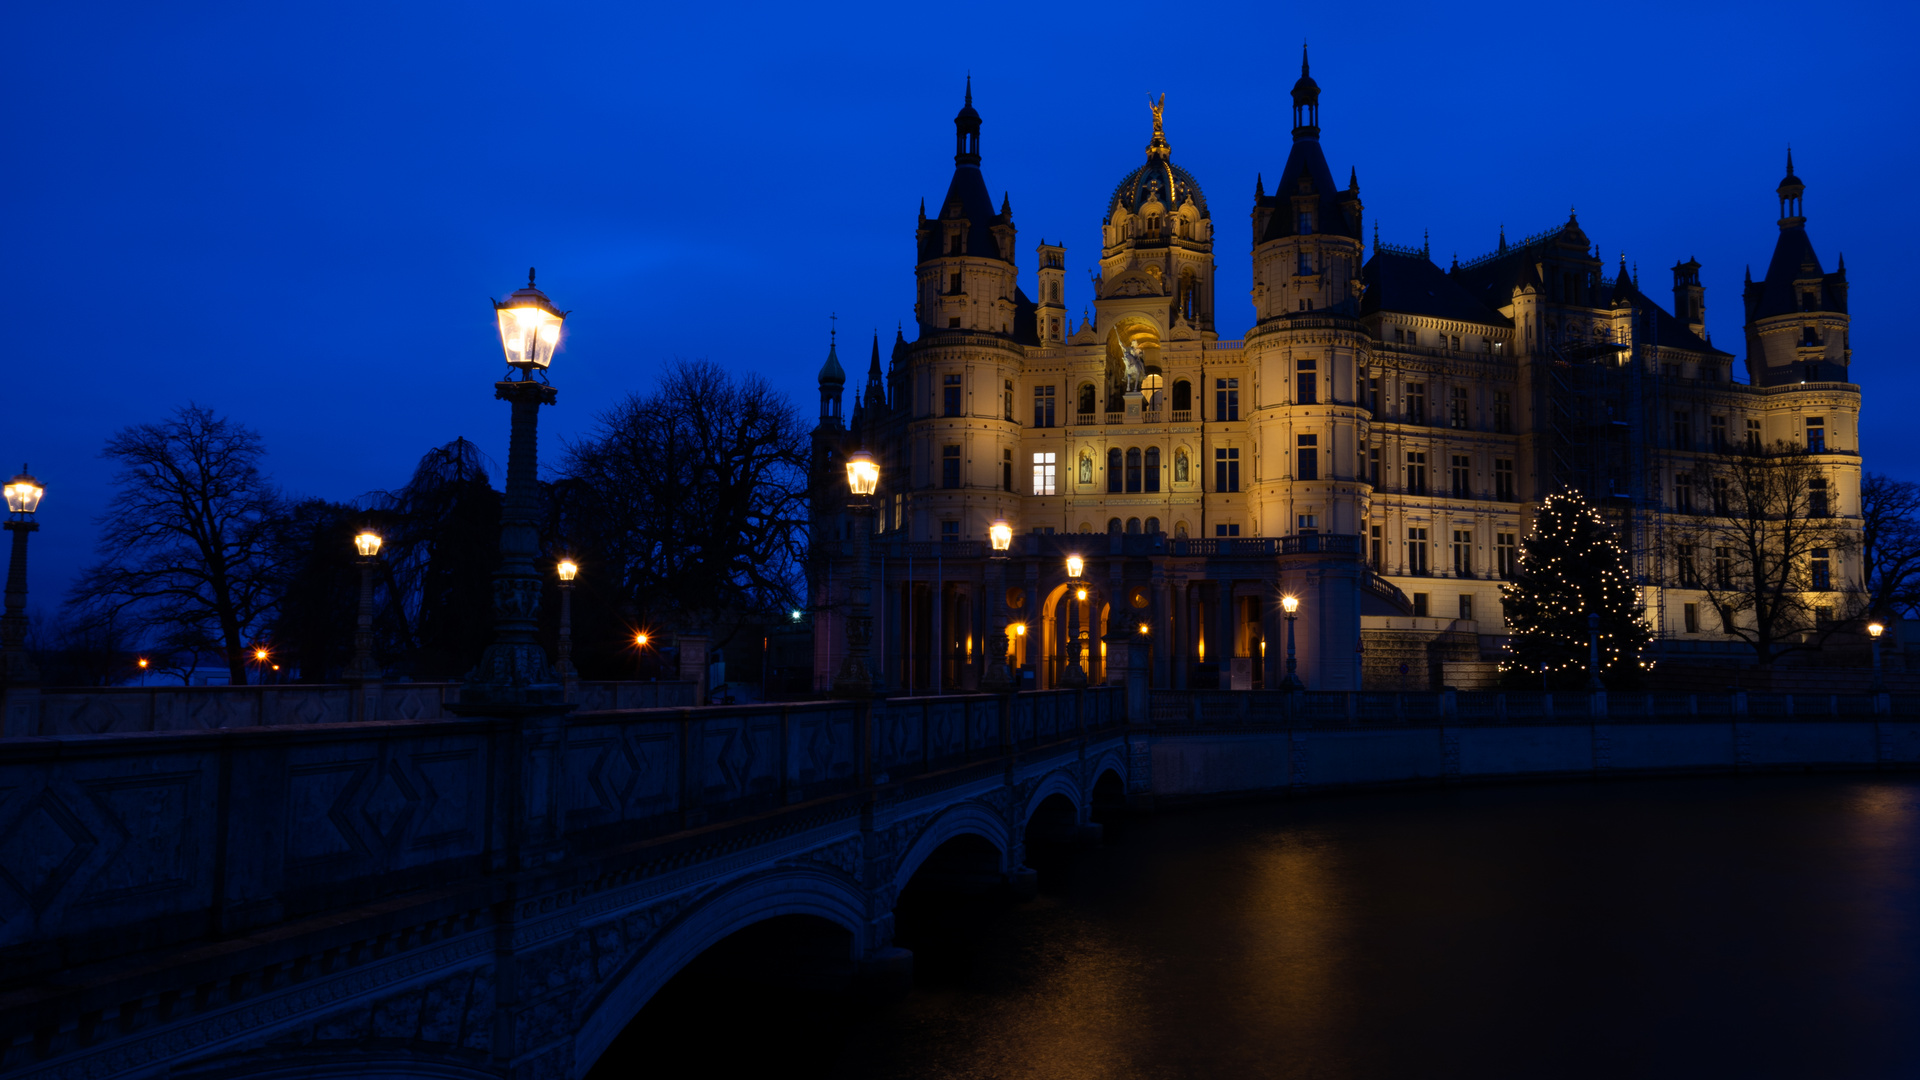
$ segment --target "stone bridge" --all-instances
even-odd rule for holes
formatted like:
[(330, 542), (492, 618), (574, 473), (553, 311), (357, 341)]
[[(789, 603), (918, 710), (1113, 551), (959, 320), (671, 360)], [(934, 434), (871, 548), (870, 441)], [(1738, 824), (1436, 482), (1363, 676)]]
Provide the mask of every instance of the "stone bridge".
[(1095, 794), (1118, 798), (1144, 769), (1145, 741), (1129, 742), (1122, 689), (761, 706), (583, 711), (568, 716), (434, 719), (176, 731), (134, 719), (135, 734), (33, 736), (0, 741), (0, 1075), (31, 1077), (581, 1077), (659, 988), (698, 955), (738, 931), (784, 915), (814, 915), (851, 935), (853, 960), (882, 970), (908, 959), (893, 944), (893, 909), (902, 890), (951, 841), (992, 855), (969, 871), (1023, 878), (1024, 838), (1037, 817), (1055, 830), (1086, 822)]

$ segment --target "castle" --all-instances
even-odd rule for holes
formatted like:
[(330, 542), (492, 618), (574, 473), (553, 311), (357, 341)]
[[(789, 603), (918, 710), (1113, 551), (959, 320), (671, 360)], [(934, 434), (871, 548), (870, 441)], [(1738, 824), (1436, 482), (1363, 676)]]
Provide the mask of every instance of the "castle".
[[(970, 84), (956, 123), (955, 171), (944, 199), (919, 213), (914, 338), (897, 335), (884, 371), (877, 336), (852, 412), (841, 412), (846, 375), (833, 348), (821, 372), (813, 483), (814, 683), (824, 691), (845, 665), (858, 548), (869, 548), (873, 682), (891, 691), (975, 689), (1001, 656), (1040, 688), (1079, 678), (1118, 679), (1104, 661), (1115, 641), (1144, 648), (1152, 686), (1278, 687), (1285, 676), (1283, 595), (1296, 596), (1298, 677), (1309, 689), (1416, 689), (1485, 679), (1505, 634), (1499, 592), (1539, 499), (1569, 486), (1602, 503), (1623, 536), (1657, 641), (1710, 647), (1727, 641), (1670, 564), (1664, 534), (1693, 505), (1697, 470), (1728, 446), (1799, 445), (1820, 465), (1826, 513), (1858, 521), (1858, 387), (1850, 383), (1845, 265), (1825, 272), (1808, 237), (1792, 160), (1779, 187), (1779, 236), (1764, 278), (1746, 285), (1746, 382), (1734, 382), (1733, 357), (1707, 340), (1699, 263), (1674, 265), (1671, 311), (1642, 292), (1623, 262), (1613, 278), (1577, 220), (1443, 269), (1424, 251), (1368, 241), (1358, 176), (1337, 182), (1321, 147), (1320, 91), (1302, 58), (1290, 152), (1270, 191), (1257, 182), (1251, 206), (1254, 322), (1240, 341), (1217, 334), (1212, 209), (1197, 179), (1175, 162), (1157, 104), (1144, 162), (1121, 179), (1105, 203), (1092, 315), (1075, 326), (1064, 301), (1065, 248), (1040, 242), (1032, 277), (1023, 283), (1011, 207), (990, 198)], [(864, 447), (880, 464), (880, 488), (863, 513), (849, 513), (844, 456)], [(1012, 547), (997, 555), (986, 540), (996, 519), (1013, 525)], [(1832, 552), (1833, 581), (1858, 574), (1850, 552)]]

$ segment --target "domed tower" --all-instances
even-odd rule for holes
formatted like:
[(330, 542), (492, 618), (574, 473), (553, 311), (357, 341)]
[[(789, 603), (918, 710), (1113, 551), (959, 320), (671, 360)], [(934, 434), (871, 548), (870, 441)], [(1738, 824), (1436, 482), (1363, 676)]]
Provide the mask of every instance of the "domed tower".
[(969, 78), (963, 107), (956, 116), (955, 168), (946, 196), (930, 218), (923, 204), (916, 233), (918, 252), (916, 314), (921, 333), (914, 343), (896, 342), (895, 363), (901, 368), (892, 408), (906, 417), (907, 431), (902, 460), (883, 462), (882, 496), (910, 492), (900, 523), (915, 540), (982, 540), (994, 517), (1017, 518), (1017, 497), (1012, 490), (1020, 432), (1013, 399), (1027, 345), (1037, 345), (1035, 304), (1018, 288), (1013, 215), (1006, 195), (995, 212), (981, 169), (980, 114), (974, 109)]
[(1805, 382), (1848, 382), (1850, 365), (1848, 291), (1843, 258), (1834, 272), (1824, 272), (1808, 235), (1802, 200), (1805, 184), (1795, 175), (1789, 150), (1786, 175), (1775, 190), (1780, 203), (1779, 236), (1764, 279), (1756, 282), (1749, 277), (1744, 291), (1749, 378), (1757, 386), (1773, 386)]
[(1145, 163), (1126, 175), (1115, 188), (1107, 209), (1096, 299), (1097, 330), (1104, 334), (1130, 316), (1145, 316), (1165, 338), (1174, 337), (1177, 326), (1204, 339), (1214, 339), (1213, 240), (1210, 215), (1202, 188), (1186, 170), (1173, 163), (1163, 124), (1165, 94), (1156, 102), (1150, 101), (1153, 125)]

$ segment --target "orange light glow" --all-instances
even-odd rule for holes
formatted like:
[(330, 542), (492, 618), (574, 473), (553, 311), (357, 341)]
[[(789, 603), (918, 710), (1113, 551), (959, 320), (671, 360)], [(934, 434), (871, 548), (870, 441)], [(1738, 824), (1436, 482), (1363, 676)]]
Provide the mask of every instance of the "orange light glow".
[(144, 670), (149, 667), (149, 660), (143, 657), (144, 658), (139, 658), (137, 662), (139, 667)]
[(264, 648), (255, 648), (254, 657), (257, 662), (265, 662), (269, 654), (268, 650)]
[(650, 639), (648, 634), (644, 632), (636, 632), (634, 641), (637, 647), (644, 647), (648, 644)]

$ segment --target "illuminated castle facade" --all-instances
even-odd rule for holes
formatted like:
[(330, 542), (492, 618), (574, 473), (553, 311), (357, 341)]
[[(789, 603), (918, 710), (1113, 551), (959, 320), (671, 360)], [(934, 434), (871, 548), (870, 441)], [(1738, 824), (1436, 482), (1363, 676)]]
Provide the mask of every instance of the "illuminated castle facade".
[[(945, 196), (919, 213), (914, 337), (897, 336), (884, 367), (877, 339), (851, 411), (842, 412), (846, 375), (834, 351), (822, 369), (814, 461), (815, 681), (824, 690), (843, 663), (853, 548), (842, 457), (864, 446), (883, 467), (872, 546), (873, 674), (886, 690), (957, 690), (979, 686), (1006, 625), (1011, 660), (1043, 688), (1061, 679), (1075, 621), (1091, 679), (1118, 679), (1103, 659), (1120, 640), (1146, 649), (1154, 686), (1278, 687), (1284, 675), (1283, 593), (1299, 597), (1298, 674), (1309, 689), (1416, 688), (1484, 679), (1505, 635), (1498, 592), (1539, 498), (1569, 485), (1602, 502), (1629, 544), (1648, 614), (1663, 641), (1725, 642), (1665, 566), (1663, 531), (1689, 500), (1695, 467), (1732, 440), (1799, 443), (1820, 456), (1833, 515), (1858, 517), (1858, 388), (1850, 383), (1845, 267), (1824, 271), (1807, 236), (1792, 164), (1780, 186), (1779, 239), (1765, 278), (1746, 285), (1746, 383), (1733, 382), (1733, 356), (1707, 341), (1699, 263), (1674, 266), (1671, 311), (1641, 291), (1623, 264), (1613, 279), (1577, 220), (1444, 269), (1420, 250), (1369, 242), (1356, 173), (1338, 182), (1322, 150), (1318, 88), (1302, 64), (1290, 151), (1270, 190), (1256, 182), (1251, 208), (1254, 323), (1239, 341), (1216, 332), (1214, 218), (1199, 181), (1176, 163), (1156, 105), (1144, 163), (1122, 178), (1104, 204), (1091, 319), (1069, 317), (1065, 248), (1042, 241), (1023, 270), (1009, 200), (994, 204), (982, 173), (981, 118), (968, 100), (956, 118), (955, 170)], [(996, 562), (986, 540), (996, 518), (1015, 527), (1014, 547)], [(1066, 554), (1087, 560), (1079, 586), (1066, 577)], [(1833, 578), (1854, 573), (1846, 553), (1834, 552)]]

